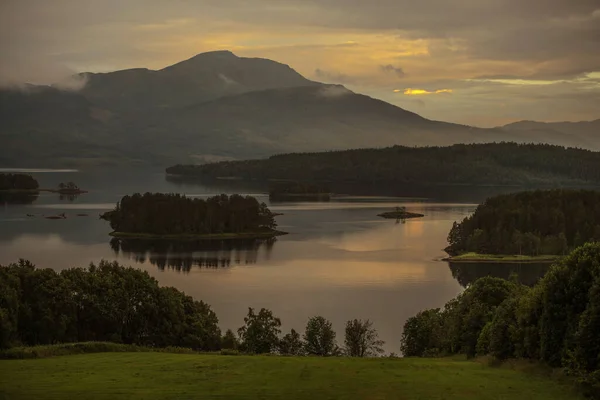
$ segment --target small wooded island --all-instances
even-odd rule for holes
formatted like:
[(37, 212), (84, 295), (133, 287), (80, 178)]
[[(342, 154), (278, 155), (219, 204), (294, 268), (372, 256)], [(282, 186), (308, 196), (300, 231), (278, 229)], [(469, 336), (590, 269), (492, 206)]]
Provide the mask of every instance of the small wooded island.
[(39, 183), (31, 175), (25, 174), (6, 174), (2, 173), (0, 176), (0, 191), (23, 192), (37, 192), (39, 188)]
[(386, 212), (378, 214), (379, 217), (382, 217), (388, 219), (404, 219), (417, 218), (424, 217), (424, 214), (409, 212), (407, 211), (405, 207), (396, 207), (395, 211)]
[(550, 263), (563, 256), (573, 249), (586, 243), (600, 241), (600, 192), (589, 190), (558, 189), (530, 191), (491, 197), (478, 207), (473, 215), (467, 217), (460, 223), (455, 222), (448, 236), (449, 245), (445, 250), (451, 257), (444, 259), (453, 262), (521, 262)]
[(101, 218), (109, 221), (113, 231), (110, 236), (125, 238), (190, 240), (235, 239), (258, 239), (275, 237), (286, 233), (275, 229), (277, 225), (273, 214), (264, 203), (259, 203), (255, 197), (234, 194), (230, 196), (223, 194), (205, 199), (189, 198), (179, 194), (146, 193), (142, 195), (137, 193), (131, 196), (124, 196), (117, 204), (114, 210), (102, 214)]
[(76, 195), (88, 192), (81, 189), (73, 182), (64, 183), (60, 183), (56, 189), (43, 189), (39, 187), (38, 181), (28, 174), (23, 174), (19, 173), (15, 174), (6, 174), (2, 173), (0, 176), (0, 192), (30, 193), (47, 192), (69, 195)]
[(328, 188), (323, 185), (314, 183), (300, 182), (281, 182), (271, 183), (269, 193), (269, 200), (274, 201), (330, 201), (330, 192)]
[(53, 189), (48, 191), (50, 191), (61, 194), (70, 195), (75, 195), (80, 194), (87, 193), (87, 191), (80, 189), (76, 184), (72, 182), (64, 183), (61, 182), (58, 186), (58, 189)]

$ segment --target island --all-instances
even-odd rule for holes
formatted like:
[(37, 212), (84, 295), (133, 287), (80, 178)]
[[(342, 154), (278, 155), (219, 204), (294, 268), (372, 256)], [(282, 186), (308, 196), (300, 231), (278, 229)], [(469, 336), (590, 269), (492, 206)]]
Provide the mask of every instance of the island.
[(39, 190), (39, 185), (38, 181), (34, 179), (31, 175), (27, 174), (12, 174), (10, 173), (6, 174), (2, 173), (0, 176), (0, 191), (7, 192), (28, 192), (37, 193)]
[(329, 201), (331, 196), (329, 190), (325, 185), (307, 182), (284, 181), (282, 182), (271, 183), (269, 193), (269, 197), (270, 201)]
[(75, 183), (71, 182), (63, 183), (62, 182), (58, 185), (58, 189), (51, 189), (47, 190), (49, 191), (63, 195), (77, 195), (85, 193), (87, 193), (87, 191), (80, 189)]
[(574, 249), (588, 242), (600, 241), (600, 192), (591, 190), (565, 189), (552, 189), (521, 192), (491, 197), (477, 207), (473, 214), (454, 224), (448, 235), (449, 246), (445, 250), (450, 256), (443, 260), (459, 263), (479, 262), (518, 263), (552, 263)]
[(395, 207), (397, 208), (393, 211), (386, 212), (378, 214), (377, 216), (382, 217), (388, 219), (404, 219), (417, 218), (424, 217), (424, 214), (408, 212), (405, 207)]
[(116, 205), (115, 209), (102, 214), (100, 218), (109, 221), (113, 231), (110, 235), (118, 238), (141, 239), (194, 240), (255, 239), (265, 239), (287, 234), (274, 228), (277, 226), (273, 214), (264, 203), (260, 203), (253, 196), (229, 195), (222, 194), (205, 199), (191, 198), (178, 194), (149, 193), (141, 194), (137, 193), (130, 196), (124, 196)]

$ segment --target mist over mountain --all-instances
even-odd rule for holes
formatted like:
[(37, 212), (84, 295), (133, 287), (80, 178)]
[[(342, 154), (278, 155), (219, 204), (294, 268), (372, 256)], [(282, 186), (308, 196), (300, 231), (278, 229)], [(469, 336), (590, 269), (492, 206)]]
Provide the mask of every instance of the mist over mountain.
[(175, 163), (197, 163), (207, 161), (262, 157), (293, 151), (317, 151), (397, 145), (418, 146), (505, 141), (544, 143), (597, 149), (598, 121), (571, 125), (522, 122), (490, 130), (429, 120), (383, 101), (355, 93), (340, 85), (330, 85), (308, 80), (286, 65), (266, 59), (238, 57), (229, 51), (217, 51), (202, 54), (160, 70), (138, 68), (106, 73), (83, 73), (75, 77), (87, 83), (80, 91), (66, 91), (56, 87), (30, 85), (24, 88), (0, 90), (0, 139), (3, 145), (0, 154), (0, 163), (7, 166), (65, 166), (137, 163), (163, 166)]

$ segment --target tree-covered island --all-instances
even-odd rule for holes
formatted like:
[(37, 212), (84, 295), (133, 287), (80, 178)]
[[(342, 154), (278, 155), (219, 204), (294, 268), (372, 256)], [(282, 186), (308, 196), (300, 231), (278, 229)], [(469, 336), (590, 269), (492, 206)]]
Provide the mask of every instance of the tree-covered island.
[(461, 223), (455, 222), (448, 236), (449, 246), (444, 250), (452, 256), (447, 260), (455, 262), (551, 262), (587, 242), (600, 241), (600, 192), (589, 190), (557, 189), (530, 191), (491, 197), (478, 207), (472, 215), (467, 217)]
[(52, 190), (54, 192), (67, 195), (75, 195), (85, 193), (87, 193), (87, 191), (80, 189), (75, 183), (71, 182), (64, 183), (62, 182), (58, 185), (58, 189)]
[(0, 176), (0, 191), (24, 191), (37, 192), (39, 188), (39, 183), (31, 175), (27, 174), (6, 174), (2, 173)]
[(253, 239), (274, 237), (285, 233), (275, 229), (277, 225), (273, 214), (264, 203), (259, 203), (255, 197), (234, 194), (229, 196), (224, 194), (205, 199), (189, 198), (179, 194), (148, 193), (142, 194), (137, 193), (131, 196), (124, 196), (117, 204), (114, 210), (102, 214), (101, 218), (109, 221), (113, 231), (110, 236), (126, 238), (149, 238), (187, 240), (198, 239)]
[(405, 219), (416, 218), (424, 217), (424, 214), (416, 213), (407, 211), (405, 206), (396, 207), (394, 211), (391, 211), (378, 214), (378, 216), (383, 218), (390, 219), (401, 219), (401, 220)]

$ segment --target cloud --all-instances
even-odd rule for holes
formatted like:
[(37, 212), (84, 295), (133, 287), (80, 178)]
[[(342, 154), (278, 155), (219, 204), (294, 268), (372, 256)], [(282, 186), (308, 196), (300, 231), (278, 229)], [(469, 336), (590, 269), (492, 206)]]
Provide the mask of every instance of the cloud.
[(319, 68), (317, 68), (314, 72), (315, 77), (327, 83), (352, 83), (353, 79), (347, 75), (343, 74), (344, 73), (326, 71)]
[[(600, 3), (596, 0), (457, 0), (450, 2), (446, 0), (378, 0), (374, 3), (357, 0), (261, 0), (259, 4), (243, 0), (205, 0), (166, 2), (162, 0), (2, 0), (0, 6), (0, 82), (53, 83), (75, 73), (88, 70), (96, 72), (135, 67), (159, 69), (204, 51), (230, 49), (240, 56), (269, 58), (289, 65), (305, 76), (332, 83), (342, 83), (350, 88), (410, 109), (419, 105), (412, 101), (423, 96), (413, 95), (398, 96), (393, 90), (391, 79), (402, 79), (402, 87), (428, 92), (426, 109), (421, 110), (428, 118), (491, 125), (517, 118), (597, 119), (600, 63)], [(435, 88), (453, 88), (452, 96), (430, 95)]]
[(380, 65), (380, 70), (386, 73), (391, 73), (395, 74), (398, 78), (403, 78), (406, 74), (402, 68), (400, 67), (396, 67), (391, 64), (386, 64), (388, 65)]
[(401, 92), (405, 95), (425, 95), (434, 94), (451, 93), (454, 91), (451, 89), (441, 89), (430, 91), (423, 89), (419, 89), (407, 88), (403, 90), (397, 89), (394, 90), (395, 94)]
[(340, 85), (329, 85), (319, 89), (318, 94), (323, 97), (331, 98), (335, 98), (345, 96), (349, 94), (352, 94), (353, 92), (344, 87)]

